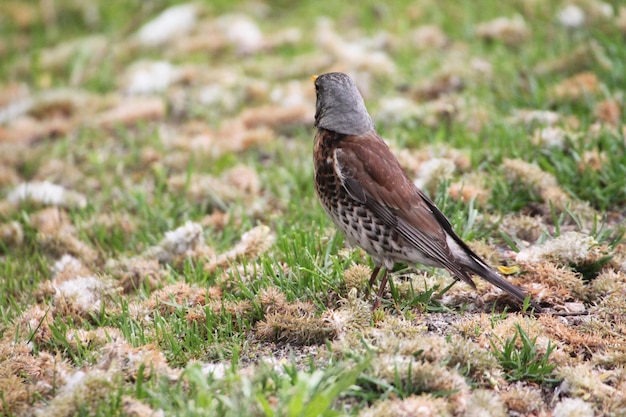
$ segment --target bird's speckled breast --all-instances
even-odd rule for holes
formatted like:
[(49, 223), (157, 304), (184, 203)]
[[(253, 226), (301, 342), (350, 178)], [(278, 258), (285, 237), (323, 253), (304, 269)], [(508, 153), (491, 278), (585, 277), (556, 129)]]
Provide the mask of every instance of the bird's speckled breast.
[(314, 148), (315, 187), (319, 199), (323, 207), (335, 224), (344, 234), (350, 244), (362, 247), (377, 262), (383, 263), (389, 268), (393, 267), (396, 261), (405, 262), (409, 260), (407, 249), (395, 229), (387, 226), (362, 203), (352, 198), (343, 186), (335, 168), (334, 150), (341, 145), (342, 135), (320, 129), (315, 136)]

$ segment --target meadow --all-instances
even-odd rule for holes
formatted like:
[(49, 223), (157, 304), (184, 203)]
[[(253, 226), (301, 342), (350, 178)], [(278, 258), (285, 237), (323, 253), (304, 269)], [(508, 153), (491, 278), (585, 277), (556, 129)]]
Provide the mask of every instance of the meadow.
[[(626, 140), (624, 100), (626, 88), (626, 7), (617, 1), (573, 0), (328, 2), (119, 0), (84, 2), (70, 0), (0, 1), (0, 415), (7, 416), (540, 416), (626, 416)], [(479, 279), (476, 290), (454, 280), (447, 271), (414, 265), (398, 265), (380, 308), (372, 311), (366, 287), (373, 264), (362, 249), (348, 247), (317, 201), (314, 190), (312, 156), (315, 97), (311, 74), (342, 71), (354, 77), (379, 131), (412, 179), (436, 202), (465, 241), (511, 282), (524, 288), (545, 310), (539, 313)]]

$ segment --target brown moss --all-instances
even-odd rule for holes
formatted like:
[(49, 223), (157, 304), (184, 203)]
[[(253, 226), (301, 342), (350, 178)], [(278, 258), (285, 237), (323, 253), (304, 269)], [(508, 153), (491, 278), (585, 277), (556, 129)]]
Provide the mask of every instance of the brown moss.
[(410, 357), (419, 352), (419, 359), (431, 362), (440, 362), (449, 357), (451, 346), (443, 336), (431, 334), (423, 334), (418, 337), (412, 338), (404, 336), (398, 336), (394, 337), (394, 334), (387, 334), (376, 341), (375, 346), (379, 348), (382, 353), (395, 354)]
[(205, 266), (205, 270), (212, 272), (221, 267), (225, 267), (237, 260), (245, 259), (248, 261), (252, 261), (265, 252), (272, 246), (275, 240), (275, 236), (270, 229), (270, 228), (264, 225), (259, 225), (243, 234), (239, 243), (229, 250), (218, 255), (207, 264)]
[(145, 286), (150, 292), (163, 285), (166, 274), (165, 270), (161, 269), (160, 265), (157, 259), (134, 258), (121, 261), (109, 268), (110, 273), (117, 279), (125, 294), (131, 293)]
[(287, 300), (285, 294), (275, 287), (268, 287), (261, 290), (257, 295), (257, 299), (263, 309), (267, 313), (284, 311), (287, 307)]
[(33, 342), (39, 344), (46, 344), (50, 342), (52, 338), (52, 330), (49, 328), (53, 321), (54, 312), (52, 308), (45, 308), (45, 306), (37, 305), (33, 305), (22, 313), (22, 314), (16, 321), (16, 332), (18, 332), (22, 339), (20, 340), (32, 339)]
[(52, 284), (55, 291), (52, 301), (55, 316), (73, 320), (77, 323), (82, 323), (83, 320), (90, 320), (93, 314), (98, 312), (102, 309), (111, 304), (114, 295), (118, 294), (122, 289), (115, 287), (113, 282), (108, 277), (104, 276), (88, 275), (90, 276), (77, 276), (62, 282), (55, 282), (54, 280)]
[(5, 370), (0, 370), (0, 390), (3, 394), (3, 400), (0, 404), (0, 412), (4, 415), (23, 414), (31, 405), (29, 400), (31, 397), (31, 393), (26, 384), (24, 384), (22, 378), (16, 376), (11, 374), (5, 374)]
[(92, 122), (98, 127), (107, 128), (113, 128), (120, 125), (129, 126), (142, 122), (162, 119), (166, 113), (166, 102), (160, 97), (153, 96), (151, 97), (141, 98), (133, 97), (123, 98), (113, 107), (95, 116)]
[(419, 50), (435, 49), (435, 50), (443, 48), (449, 41), (448, 37), (440, 27), (432, 24), (420, 26), (414, 29), (409, 36), (411, 44)]
[(485, 40), (497, 40), (511, 46), (521, 44), (529, 37), (530, 32), (522, 16), (517, 15), (512, 18), (503, 17), (499, 17), (493, 20), (477, 25), (475, 31), (477, 36)]
[(271, 105), (253, 108), (244, 110), (241, 115), (241, 119), (244, 125), (248, 128), (255, 128), (260, 126), (275, 127), (289, 125), (302, 124), (311, 122), (311, 115), (307, 105), (303, 104), (286, 107)]
[(92, 350), (96, 350), (111, 342), (120, 341), (126, 341), (119, 329), (113, 327), (105, 326), (90, 330), (79, 329), (73, 330), (69, 330), (66, 334), (66, 339), (69, 343), (70, 348), (77, 349), (79, 345), (84, 349), (85, 348)]
[(359, 413), (359, 417), (385, 417), (389, 416), (400, 417), (411, 417), (415, 416), (426, 417), (448, 417), (454, 415), (449, 411), (446, 399), (442, 398), (437, 398), (427, 394), (420, 395), (412, 395), (404, 399), (393, 399), (377, 402), (372, 407), (364, 409)]
[(210, 228), (217, 232), (223, 230), (230, 220), (231, 216), (229, 214), (219, 210), (214, 210), (211, 214), (206, 215), (201, 221), (200, 224), (205, 228)]
[(181, 267), (185, 261), (190, 258), (214, 256), (213, 250), (205, 244), (203, 230), (200, 224), (189, 221), (173, 230), (167, 231), (161, 240), (158, 245), (147, 248), (140, 256), (149, 259), (158, 259), (159, 262), (172, 264), (177, 267)]
[(32, 180), (43, 181), (48, 181), (65, 187), (70, 189), (79, 186), (79, 187), (85, 183), (85, 177), (78, 167), (73, 161), (71, 162), (56, 158), (52, 158), (44, 161), (41, 166), (38, 167), (37, 173)]
[(336, 338), (336, 332), (326, 320), (316, 314), (316, 309), (313, 304), (296, 301), (297, 302), (285, 304), (283, 311), (270, 312), (266, 314), (263, 320), (256, 323), (256, 333), (259, 338), (269, 341), (283, 343), (290, 343), (296, 345), (301, 345), (320, 344), (330, 339)]
[(108, 343), (100, 351), (100, 357), (95, 368), (114, 374), (120, 373), (126, 381), (136, 382), (141, 370), (142, 378), (147, 379), (154, 373), (171, 378), (175, 378), (181, 371), (170, 368), (162, 351), (154, 344), (149, 344), (137, 347), (132, 347), (124, 338)]
[(581, 327), (569, 325), (557, 317), (552, 316), (542, 315), (538, 319), (544, 327), (548, 337), (561, 343), (558, 344), (569, 354), (567, 356), (555, 355), (553, 359), (562, 360), (567, 363), (572, 362), (578, 362), (583, 357), (591, 352), (597, 351), (614, 344), (617, 341), (608, 334), (603, 334), (599, 332), (586, 332)]
[(582, 173), (589, 171), (593, 171), (597, 172), (603, 169), (607, 165), (608, 158), (605, 152), (602, 152), (597, 149), (587, 150), (583, 152), (581, 159), (578, 164), (578, 171)]
[(573, 201), (570, 197), (558, 184), (554, 176), (541, 170), (536, 164), (531, 163), (518, 159), (505, 159), (502, 165), (502, 169), (506, 177), (509, 181), (518, 182), (529, 188), (531, 192), (540, 196), (545, 203), (551, 203), (554, 208), (559, 211), (570, 210), (577, 213), (583, 219), (593, 219), (595, 212), (587, 202)]
[(554, 305), (560, 305), (568, 301), (577, 300), (587, 300), (589, 296), (589, 292), (584, 283), (581, 274), (576, 272), (565, 266), (558, 266), (550, 262), (529, 262), (520, 264), (524, 279), (528, 282), (535, 283), (530, 289), (531, 295), (534, 299)]
[(482, 386), (492, 386), (495, 382), (500, 380), (500, 373), (499, 366), (494, 356), (476, 343), (461, 337), (453, 336), (451, 341), (449, 350), (447, 354), (447, 366), (452, 367), (458, 366), (464, 373)]
[(598, 41), (592, 40), (580, 45), (560, 56), (541, 61), (533, 70), (539, 75), (542, 75), (555, 73), (570, 74), (591, 69), (596, 63), (606, 70), (610, 71), (613, 66), (604, 49)]
[(99, 259), (99, 253), (84, 242), (80, 240), (72, 233), (64, 229), (52, 234), (40, 233), (37, 236), (37, 241), (43, 251), (56, 258), (58, 258), (66, 254), (70, 254), (80, 259), (84, 262), (89, 265), (95, 264)]
[(595, 106), (594, 111), (594, 115), (599, 121), (610, 124), (615, 126), (619, 125), (622, 118), (621, 115), (622, 111), (621, 106), (619, 101), (614, 99), (609, 99), (598, 102)]
[(352, 288), (349, 292), (346, 297), (339, 300), (340, 308), (334, 310), (330, 309), (326, 310), (323, 315), (324, 320), (334, 329), (338, 339), (343, 339), (348, 335), (354, 333), (362, 334), (363, 330), (370, 325), (372, 315), (370, 303), (358, 297), (358, 292), (356, 288)]
[[(537, 344), (540, 349), (546, 347), (549, 341), (543, 334), (544, 330), (540, 322), (517, 314), (508, 314), (506, 318), (502, 320), (496, 320), (489, 314), (482, 313), (465, 317), (459, 321), (454, 323), (453, 327), (459, 331), (462, 336), (474, 339), (481, 348), (490, 349), (491, 345), (490, 341), (504, 341), (513, 337), (517, 332), (517, 326), (521, 327), (531, 340), (537, 337)], [(518, 336), (518, 343), (521, 343)]]
[(97, 227), (105, 229), (117, 229), (127, 234), (136, 233), (138, 220), (129, 213), (118, 214), (114, 213), (99, 213), (84, 224), (85, 225), (81, 228), (88, 231), (94, 227)]
[(480, 207), (485, 206), (489, 197), (489, 191), (484, 187), (477, 184), (469, 183), (463, 180), (451, 184), (448, 190), (448, 194), (455, 200), (459, 200), (466, 203), (475, 202)]
[(625, 298), (626, 298), (626, 273), (610, 269), (607, 269), (600, 272), (598, 276), (593, 279), (590, 286), (590, 291), (597, 297), (605, 296), (611, 294), (618, 294)]
[(156, 410), (144, 403), (137, 399), (127, 395), (122, 397), (121, 407), (122, 412), (125, 416), (132, 417), (162, 417), (165, 415), (161, 409)]
[(55, 207), (49, 207), (38, 211), (30, 215), (30, 225), (43, 234), (52, 234), (57, 233), (64, 229), (71, 233), (74, 231), (73, 227), (65, 210)]
[(432, 78), (423, 81), (411, 91), (411, 95), (419, 102), (433, 100), (445, 94), (454, 94), (463, 90), (465, 86), (465, 83), (463, 79), (457, 75), (448, 73), (442, 73), (444, 74), (439, 74)]
[(0, 390), (3, 394), (3, 401), (0, 401), (0, 411), (4, 414), (21, 414), (26, 412), (38, 397), (48, 399), (60, 385), (64, 384), (69, 372), (69, 366), (64, 360), (45, 351), (34, 354), (31, 347), (24, 343), (11, 343), (5, 337), (0, 344)]
[(449, 410), (457, 412), (464, 409), (469, 395), (469, 387), (463, 377), (458, 372), (435, 363), (422, 361), (417, 357), (386, 354), (378, 355), (378, 360), (373, 363), (373, 372), (375, 376), (391, 384), (400, 384), (411, 388), (412, 393), (426, 393), (447, 392), (452, 393), (446, 398), (449, 402)]
[(623, 378), (619, 371), (607, 371), (603, 369), (597, 369), (588, 364), (578, 364), (570, 367), (565, 367), (557, 369), (557, 375), (564, 379), (564, 392), (575, 397), (586, 398), (594, 403), (608, 415), (622, 415), (626, 410), (625, 406), (626, 402), (624, 391), (618, 391), (612, 384), (611, 377)]
[(508, 234), (530, 243), (533, 243), (537, 241), (545, 230), (545, 225), (540, 218), (521, 214), (507, 214), (502, 221), (501, 228)]
[(510, 413), (511, 412), (516, 412), (525, 415), (532, 415), (543, 409), (544, 405), (542, 394), (539, 388), (523, 384), (524, 383), (515, 383), (503, 388), (500, 393), (500, 397), (504, 402)]
[(206, 311), (204, 306), (199, 305), (195, 305), (187, 310), (185, 317), (188, 323), (194, 323), (199, 324), (201, 329), (203, 324), (206, 320)]
[(218, 130), (209, 129), (206, 125), (192, 122), (183, 125), (179, 128), (172, 131), (171, 137), (167, 138), (173, 149), (185, 151), (183, 153), (177, 152), (174, 159), (170, 153), (163, 158), (163, 163), (167, 166), (175, 167), (184, 172), (185, 162), (189, 160), (189, 153), (214, 157), (229, 153), (238, 153), (250, 148), (267, 144), (276, 138), (276, 134), (271, 128), (261, 125), (254, 127), (247, 126), (241, 118), (223, 120)]
[(626, 35), (626, 7), (622, 6), (620, 6), (618, 10), (618, 11), (615, 23), (617, 27), (621, 32), (621, 33)]
[(343, 277), (346, 290), (349, 291), (353, 288), (355, 288), (359, 291), (363, 291), (368, 284), (372, 271), (370, 267), (366, 265), (358, 264), (353, 264), (345, 271)]
[(63, 387), (43, 408), (38, 411), (36, 415), (41, 416), (68, 416), (75, 415), (79, 409), (85, 408), (91, 412), (95, 412), (94, 407), (106, 398), (114, 388), (112, 375), (106, 372), (97, 369), (85, 372), (81, 371), (76, 372), (68, 378), (70, 382)]
[(230, 300), (222, 300), (214, 299), (208, 304), (212, 311), (218, 314), (226, 313), (232, 317), (233, 323), (237, 328), (238, 320), (250, 317), (251, 314), (254, 310), (254, 306), (251, 300), (240, 300), (236, 301)]
[(592, 96), (600, 91), (600, 83), (596, 75), (591, 72), (582, 72), (564, 80), (560, 83), (552, 87), (549, 96), (554, 100), (563, 102), (578, 101), (586, 97)]
[(198, 305), (202, 306), (206, 305), (207, 301), (220, 299), (221, 295), (220, 291), (215, 289), (211, 290), (190, 285), (183, 282), (177, 282), (177, 283), (169, 285), (153, 293), (151, 298), (142, 303), (144, 308), (148, 310), (158, 310), (162, 315), (171, 314), (181, 307), (190, 308)]
[(0, 242), (7, 247), (17, 247), (21, 245), (24, 241), (24, 232), (22, 227), (20, 223), (16, 221), (0, 224)]

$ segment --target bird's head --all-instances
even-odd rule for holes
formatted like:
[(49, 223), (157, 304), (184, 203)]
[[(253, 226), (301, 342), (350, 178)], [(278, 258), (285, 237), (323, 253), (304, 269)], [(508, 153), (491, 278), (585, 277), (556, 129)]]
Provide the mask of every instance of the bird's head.
[(341, 134), (352, 135), (363, 134), (375, 128), (370, 116), (367, 111), (362, 97), (355, 83), (348, 75), (338, 72), (334, 72), (311, 77), (314, 81), (317, 99), (316, 103), (315, 126)]

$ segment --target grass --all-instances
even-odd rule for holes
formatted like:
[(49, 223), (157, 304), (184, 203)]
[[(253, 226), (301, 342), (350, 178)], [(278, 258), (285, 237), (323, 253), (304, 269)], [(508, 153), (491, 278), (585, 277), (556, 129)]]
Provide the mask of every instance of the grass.
[[(120, 0), (84, 5), (68, 0), (49, 3), (6, 1), (0, 9), (0, 415), (103, 416), (126, 415), (231, 415), (286, 416), (393, 415), (401, 410), (426, 410), (434, 415), (470, 415), (486, 395), (494, 400), (485, 415), (549, 415), (566, 397), (581, 398), (599, 415), (623, 414), (623, 301), (626, 288), (623, 212), (626, 201), (626, 153), (623, 128), (624, 52), (617, 2), (611, 3), (615, 17), (601, 17), (593, 1), (576, 1), (588, 18), (584, 28), (564, 29), (556, 17), (566, 2), (489, 1), (336, 3), (270, 1), (266, 3), (198, 2), (197, 47), (176, 45), (183, 35), (160, 47), (137, 46), (132, 34), (162, 11), (181, 2)], [(361, 249), (347, 247), (317, 202), (312, 179), (313, 95), (308, 76), (336, 69), (355, 74), (378, 128), (413, 178), (429, 179), (423, 163), (439, 157), (455, 169), (429, 183), (427, 191), (463, 239), (493, 266), (504, 265), (512, 281), (527, 288), (550, 313), (537, 316), (480, 281), (477, 291), (454, 281), (445, 271), (398, 265), (380, 309), (372, 313), (365, 291), (373, 263)], [(165, 90), (137, 98), (124, 93), (131, 66), (139, 61), (166, 61), (182, 72)], [(56, 205), (33, 201), (7, 202), (14, 188), (25, 182), (50, 181), (85, 197), (85, 208), (68, 200)], [(518, 263), (515, 253), (541, 246), (572, 231), (594, 238), (593, 247), (575, 248), (583, 257), (551, 252), (532, 264)], [(250, 17), (268, 43), (263, 49), (242, 54), (228, 37), (225, 16), (237, 13)], [(524, 18), (526, 31), (518, 41), (479, 37), (479, 25), (500, 16)], [(134, 102), (111, 125), (101, 122), (109, 109), (138, 98), (156, 101), (164, 106), (129, 122), (123, 119), (144, 104)], [(19, 117), (7, 116), (7, 104), (20, 103), (20, 94), (35, 104)], [(105, 40), (99, 48), (96, 43), (63, 54), (60, 47), (95, 36)], [(554, 113), (559, 119), (550, 126), (522, 113), (529, 110)], [(564, 139), (555, 145), (539, 140), (541, 128), (557, 129)], [(384, 98), (406, 98), (407, 104), (386, 118)], [(333, 22), (323, 33), (335, 37), (325, 46), (318, 32), (323, 15)], [(423, 45), (417, 45), (415, 29), (432, 24)], [(300, 31), (293, 41), (279, 40), (290, 27)], [(382, 51), (394, 69), (372, 60)], [(585, 87), (570, 84), (580, 73), (587, 75)]]
[[(506, 373), (506, 378), (512, 381), (518, 381), (527, 380), (532, 382), (549, 384), (550, 383), (556, 384), (561, 381), (554, 378), (552, 374), (557, 365), (548, 363), (550, 356), (556, 348), (549, 341), (544, 353), (539, 353), (537, 346), (537, 337), (531, 339), (525, 331), (518, 325), (516, 325), (516, 332), (513, 336), (504, 341), (490, 342), (492, 350)], [(522, 346), (518, 348), (518, 339)]]

